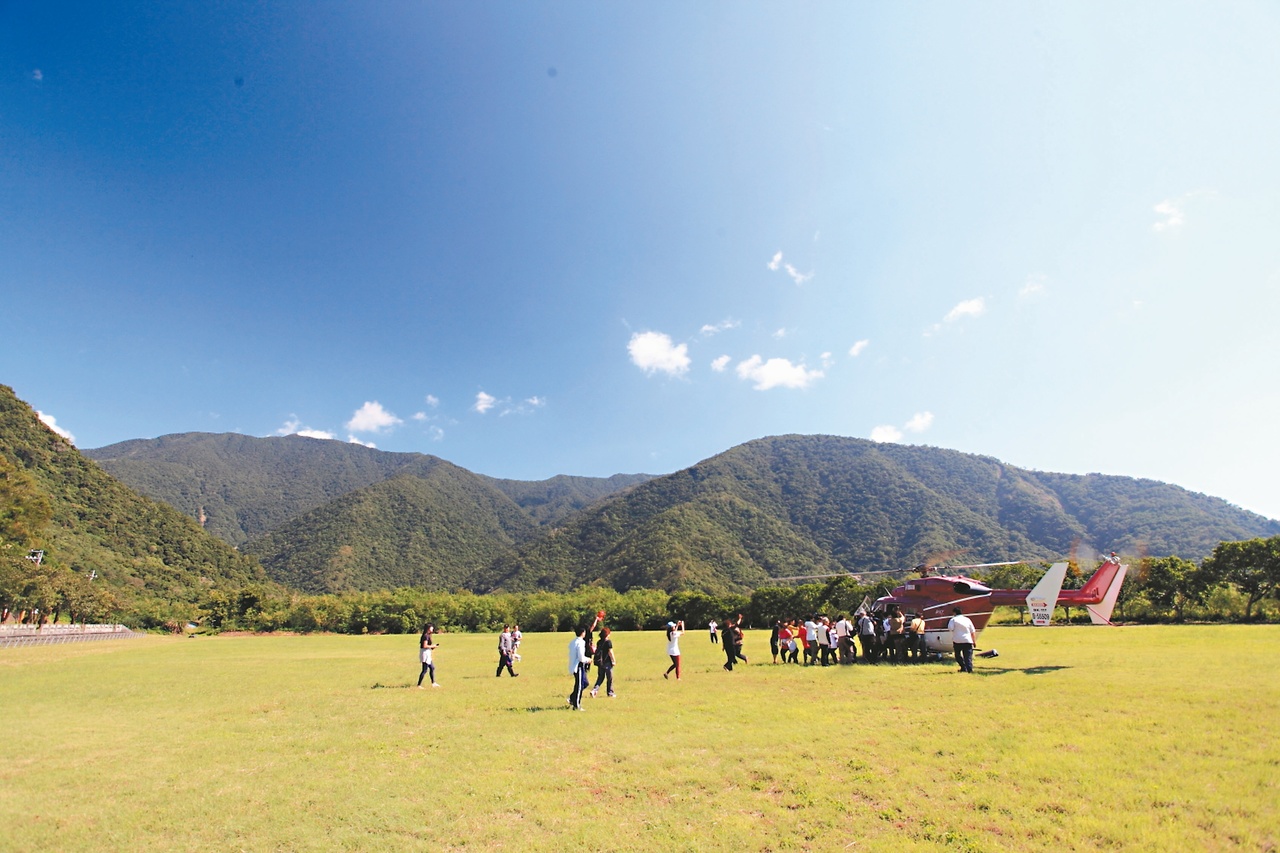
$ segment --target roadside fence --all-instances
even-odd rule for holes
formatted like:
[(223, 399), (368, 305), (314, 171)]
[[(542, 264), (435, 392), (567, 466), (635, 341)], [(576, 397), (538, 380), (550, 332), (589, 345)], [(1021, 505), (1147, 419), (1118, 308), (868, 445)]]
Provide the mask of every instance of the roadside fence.
[(46, 645), (63, 643), (136, 638), (144, 635), (129, 629), (125, 625), (96, 624), (72, 625), (58, 624), (47, 624), (38, 628), (32, 625), (0, 625), (0, 648)]

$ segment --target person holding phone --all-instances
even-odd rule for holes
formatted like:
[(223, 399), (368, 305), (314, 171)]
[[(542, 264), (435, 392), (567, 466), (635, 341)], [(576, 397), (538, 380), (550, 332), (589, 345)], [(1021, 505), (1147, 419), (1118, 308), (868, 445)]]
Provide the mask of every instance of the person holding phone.
[(684, 630), (684, 624), (682, 620), (676, 622), (668, 622), (666, 631), (667, 643), (667, 653), (671, 659), (672, 663), (664, 673), (664, 679), (668, 679), (670, 674), (674, 671), (676, 676), (676, 680), (680, 680), (682, 675), (681, 666), (681, 654), (679, 646), (679, 639)]

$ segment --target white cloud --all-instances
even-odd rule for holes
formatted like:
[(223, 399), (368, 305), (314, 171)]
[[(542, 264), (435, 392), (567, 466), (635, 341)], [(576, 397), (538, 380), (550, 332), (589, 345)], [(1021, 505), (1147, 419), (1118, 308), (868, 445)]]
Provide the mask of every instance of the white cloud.
[(727, 355), (722, 355), (712, 361), (711, 366), (712, 370), (716, 372), (723, 372), (726, 368), (731, 360), (730, 356), (726, 354)]
[(483, 391), (479, 391), (476, 396), (473, 410), (481, 414), (485, 413), (492, 409), (497, 403), (497, 399)]
[(433, 425), (429, 428), (428, 432), (431, 440), (438, 442), (443, 440), (445, 436), (444, 430), (438, 426)]
[(376, 444), (363, 441), (354, 435), (348, 435), (348, 442), (351, 443), (374, 449), (376, 449)]
[(1044, 273), (1033, 273), (1028, 276), (1024, 284), (1018, 294), (1019, 298), (1023, 299), (1031, 297), (1044, 292), (1047, 286), (1048, 278)]
[(37, 410), (38, 419), (54, 432), (68, 442), (75, 445), (75, 437), (66, 429), (58, 426), (55, 417), (41, 411)]
[(856, 342), (849, 348), (848, 355), (852, 357), (858, 357), (869, 345), (869, 340), (865, 339)]
[(43, 73), (41, 69), (37, 68), (32, 70), (32, 78), (36, 83), (42, 82), (43, 78)]
[(352, 417), (345, 425), (346, 429), (352, 432), (365, 432), (378, 433), (404, 423), (401, 419), (385, 409), (376, 401), (366, 401), (362, 407), (354, 412)]
[(440, 402), (438, 398), (431, 394), (427, 394), (425, 400), (426, 403), (429, 407), (434, 408), (438, 407)]
[(274, 432), (277, 436), (296, 435), (304, 437), (326, 440), (332, 440), (337, 437), (331, 432), (304, 427), (295, 415)]
[(716, 334), (720, 332), (736, 328), (740, 325), (739, 321), (731, 319), (727, 319), (717, 324), (704, 324), (700, 331), (704, 336), (708, 336)]
[(931, 425), (934, 419), (932, 412), (925, 411), (914, 414), (901, 428), (891, 425), (879, 425), (872, 429), (870, 439), (877, 442), (886, 443), (896, 443), (901, 442), (904, 436), (904, 432), (920, 433), (926, 431)]
[(986, 309), (985, 298), (978, 297), (973, 299), (965, 300), (959, 303), (950, 310), (941, 322), (933, 324), (923, 333), (927, 337), (933, 335), (942, 329), (945, 324), (954, 323), (966, 317), (975, 317), (983, 315)]
[(429, 416), (424, 412), (416, 412), (410, 417), (416, 421), (423, 421), (427, 420)]
[(673, 376), (680, 376), (688, 371), (690, 364), (687, 344), (676, 345), (667, 334), (656, 332), (634, 333), (627, 347), (633, 363), (649, 374), (660, 372)]
[(788, 263), (784, 265), (788, 274), (796, 285), (799, 286), (804, 284), (813, 277), (813, 273), (801, 274), (792, 264)]
[(1151, 229), (1156, 232), (1170, 231), (1181, 227), (1185, 222), (1185, 213), (1183, 207), (1183, 199), (1167, 199), (1154, 205), (1153, 210), (1164, 218), (1152, 224)]
[[(768, 269), (772, 271), (777, 271), (783, 268), (797, 286), (803, 285), (814, 276), (812, 272), (806, 274), (798, 272), (797, 268), (790, 263), (783, 263), (783, 251), (778, 251), (767, 265)], [(815, 234), (815, 242), (818, 236)]]
[(986, 311), (985, 300), (981, 297), (963, 301), (957, 304), (944, 318), (944, 322), (951, 323), (965, 317), (974, 317), (981, 316)]
[(739, 363), (736, 367), (737, 375), (744, 380), (753, 381), (755, 390), (768, 390), (776, 387), (797, 388), (805, 388), (824, 375), (822, 370), (809, 370), (802, 364), (794, 364), (785, 358), (772, 358), (766, 361), (754, 354), (751, 358)]
[(902, 432), (897, 428), (891, 425), (883, 425), (873, 428), (870, 434), (870, 440), (881, 443), (895, 443), (901, 441), (902, 437)]
[(820, 359), (824, 369), (830, 368), (833, 364), (832, 353), (828, 351), (821, 354)]
[(788, 330), (784, 327), (778, 329), (772, 333), (772, 337), (776, 339), (783, 339), (788, 335)]
[(904, 426), (904, 429), (909, 432), (918, 433), (926, 431), (931, 425), (935, 416), (930, 412), (926, 411), (915, 414)]
[(535, 395), (526, 399), (524, 403), (534, 408), (541, 408), (546, 406), (546, 399)]

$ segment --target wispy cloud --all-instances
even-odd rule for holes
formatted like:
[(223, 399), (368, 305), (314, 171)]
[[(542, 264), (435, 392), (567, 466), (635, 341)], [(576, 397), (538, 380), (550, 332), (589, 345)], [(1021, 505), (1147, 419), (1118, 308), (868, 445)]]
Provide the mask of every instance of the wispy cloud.
[(472, 409), (478, 413), (484, 414), (493, 409), (497, 402), (497, 398), (483, 391), (479, 391), (476, 396)]
[(54, 416), (38, 410), (36, 413), (39, 420), (55, 433), (71, 444), (75, 445), (75, 439), (72, 433), (58, 425)]
[(907, 431), (915, 433), (920, 433), (926, 431), (932, 424), (934, 416), (930, 411), (916, 413), (903, 427)]
[(704, 324), (700, 330), (702, 335), (707, 336), (718, 334), (720, 332), (737, 328), (740, 324), (739, 320), (727, 319), (717, 324)]
[(781, 269), (786, 272), (797, 286), (802, 285), (813, 277), (813, 273), (801, 273), (792, 263), (783, 263), (783, 251), (776, 252), (767, 265), (768, 269), (775, 272)]
[(788, 263), (783, 266), (796, 285), (800, 286), (804, 284), (808, 281), (813, 278), (813, 272), (805, 273), (800, 273), (792, 264)]
[(315, 439), (332, 440), (336, 438), (334, 433), (303, 426), (296, 415), (291, 415), (290, 419), (277, 429), (275, 434), (279, 436), (296, 435)]
[(711, 367), (714, 372), (723, 372), (727, 367), (732, 358), (726, 354), (718, 357), (711, 362)]
[(766, 361), (759, 354), (739, 363), (735, 369), (741, 379), (753, 382), (756, 390), (769, 390), (776, 387), (803, 389), (824, 376), (823, 370), (807, 369), (803, 363), (795, 364), (784, 358), (771, 358)]
[(32, 80), (38, 83), (42, 82), (43, 78), (43, 73), (41, 69), (35, 68), (31, 74)]
[(1018, 294), (1020, 299), (1027, 299), (1038, 295), (1042, 293), (1046, 290), (1048, 283), (1048, 276), (1040, 272), (1029, 274)]
[(1204, 199), (1213, 199), (1218, 197), (1218, 191), (1211, 189), (1200, 189), (1187, 192), (1179, 196), (1162, 200), (1153, 206), (1153, 210), (1159, 218), (1150, 226), (1153, 232), (1171, 234), (1182, 229), (1188, 222), (1188, 208), (1192, 202)]
[(848, 351), (848, 355), (857, 358), (869, 345), (869, 340), (864, 339), (856, 342), (852, 345)]
[(356, 410), (351, 419), (346, 423), (345, 428), (352, 432), (358, 432), (379, 433), (404, 423), (401, 419), (385, 409), (376, 401), (366, 401), (360, 409)]
[(547, 403), (545, 398), (537, 396), (532, 396), (512, 405), (509, 401), (503, 401), (503, 406), (499, 414), (502, 418), (509, 415), (525, 415), (530, 414), (537, 410), (545, 407)]
[(681, 376), (688, 371), (690, 364), (687, 344), (676, 345), (668, 335), (658, 332), (643, 332), (633, 334), (628, 345), (628, 349), (632, 362), (647, 374), (660, 372), (672, 376)]
[(354, 435), (348, 435), (348, 443), (360, 445), (369, 448), (376, 449), (376, 444), (364, 441)]
[(1152, 224), (1151, 229), (1156, 232), (1162, 232), (1176, 230), (1185, 224), (1184, 197), (1177, 199), (1167, 199), (1156, 204), (1153, 208), (1154, 212), (1162, 218)]
[(435, 442), (443, 441), (446, 432), (440, 427), (435, 425), (431, 425), (428, 430), (428, 434), (431, 440)]
[(432, 408), (436, 408), (440, 405), (440, 400), (435, 396), (431, 394), (425, 396), (425, 401), (428, 406)]
[(978, 297), (972, 299), (961, 301), (950, 310), (941, 322), (933, 324), (923, 333), (927, 337), (939, 332), (947, 324), (952, 324), (965, 318), (982, 316), (986, 310), (985, 297)]
[(974, 317), (981, 316), (986, 311), (985, 298), (980, 297), (960, 302), (944, 317), (944, 322), (950, 323), (966, 317)]

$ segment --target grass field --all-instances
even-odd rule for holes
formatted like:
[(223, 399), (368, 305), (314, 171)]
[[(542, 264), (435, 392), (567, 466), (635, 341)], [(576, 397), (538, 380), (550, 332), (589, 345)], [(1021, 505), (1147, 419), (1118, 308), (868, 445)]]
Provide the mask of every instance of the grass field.
[(809, 668), (770, 666), (764, 633), (748, 633), (749, 665), (727, 674), (704, 632), (685, 636), (685, 680), (663, 681), (665, 641), (658, 633), (616, 634), (618, 698), (589, 700), (583, 714), (567, 710), (566, 635), (526, 635), (519, 679), (495, 678), (494, 635), (444, 635), (436, 658), (440, 689), (417, 691), (416, 636), (303, 636), (160, 638), (0, 651), (0, 712), (7, 756), (0, 764), (0, 848), (159, 850), (810, 850), (1275, 849), (1280, 840), (1280, 627), (1199, 626), (1113, 628), (993, 628), (980, 639), (1001, 657), (978, 661), (975, 676), (956, 674), (952, 665)]

